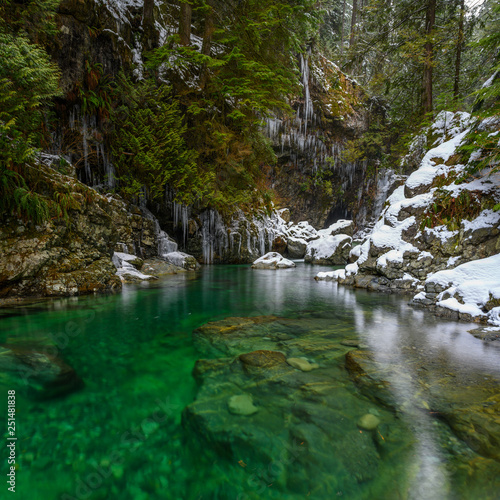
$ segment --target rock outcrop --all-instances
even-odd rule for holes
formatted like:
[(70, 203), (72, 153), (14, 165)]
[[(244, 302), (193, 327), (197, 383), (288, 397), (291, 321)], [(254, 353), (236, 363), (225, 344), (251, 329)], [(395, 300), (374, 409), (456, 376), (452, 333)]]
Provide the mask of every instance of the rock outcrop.
[(40, 165), (38, 174), (46, 187), (46, 199), (52, 199), (59, 192), (66, 193), (73, 200), (65, 218), (51, 219), (39, 224), (29, 223), (14, 217), (4, 219), (0, 235), (0, 297), (25, 296), (55, 296), (76, 295), (120, 289), (121, 284), (111, 259), (118, 237), (110, 212), (110, 204), (107, 198), (70, 177), (58, 173), (47, 167)]

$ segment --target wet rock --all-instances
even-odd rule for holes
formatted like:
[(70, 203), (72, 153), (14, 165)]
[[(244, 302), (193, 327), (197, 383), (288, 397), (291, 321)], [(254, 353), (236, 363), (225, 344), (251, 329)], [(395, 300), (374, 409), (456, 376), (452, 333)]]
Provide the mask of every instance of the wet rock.
[(242, 415), (247, 416), (252, 415), (258, 412), (258, 408), (253, 404), (252, 396), (244, 394), (242, 395), (236, 395), (229, 398), (228, 403), (228, 408), (229, 412), (235, 415)]
[(186, 269), (183, 268), (162, 259), (147, 259), (144, 264), (140, 269), (141, 273), (157, 276), (169, 275), (172, 274), (185, 273)]
[(243, 366), (245, 372), (255, 374), (260, 374), (264, 370), (272, 370), (285, 365), (287, 360), (283, 353), (276, 351), (258, 350), (248, 353), (242, 354), (238, 357)]
[[(207, 336), (211, 341), (199, 346), (211, 348), (216, 339), (226, 346), (217, 350), (227, 354), (224, 358), (198, 360), (194, 372), (199, 388), (195, 401), (186, 407), (181, 421), (193, 440), (206, 446), (228, 460), (248, 464), (258, 469), (272, 463), (273, 467), (265, 485), (272, 483), (277, 495), (291, 488), (306, 495), (315, 488), (320, 498), (329, 498), (330, 492), (342, 491), (354, 498), (357, 483), (381, 477), (380, 445), (374, 433), (360, 433), (353, 422), (371, 410), (372, 405), (353, 390), (342, 366), (346, 347), (340, 347), (340, 339), (331, 324), (331, 319), (306, 318), (285, 320), (274, 317), (232, 318), (206, 325), (195, 332), (197, 337)], [(402, 426), (391, 413), (381, 408), (376, 418), (390, 423), (396, 437), (383, 442), (384, 454), (405, 454), (412, 442), (408, 433), (397, 431)], [(280, 349), (257, 349), (234, 356), (240, 348), (260, 345), (264, 336), (268, 345), (280, 346)], [(321, 370), (312, 370), (316, 367), (306, 359), (321, 359)], [(289, 363), (298, 360), (297, 370)], [(331, 470), (339, 471), (334, 478)]]

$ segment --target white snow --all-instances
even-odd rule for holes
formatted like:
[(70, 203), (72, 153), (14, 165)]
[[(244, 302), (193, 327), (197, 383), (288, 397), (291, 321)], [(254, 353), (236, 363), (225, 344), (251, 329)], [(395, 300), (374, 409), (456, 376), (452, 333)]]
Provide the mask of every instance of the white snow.
[(185, 268), (186, 260), (190, 258), (194, 258), (192, 256), (183, 252), (178, 251), (174, 251), (174, 252), (167, 253), (163, 255), (163, 258), (168, 262), (177, 266)]
[(326, 236), (340, 234), (345, 234), (345, 230), (349, 228), (354, 226), (353, 220), (347, 220), (341, 219), (336, 222), (325, 229), (319, 230), (318, 233), (321, 236)]
[(315, 277), (315, 279), (320, 281), (324, 280), (325, 281), (338, 280), (339, 278), (344, 279), (345, 279), (345, 269), (340, 269), (336, 270), (327, 272), (319, 272)]
[(287, 235), (297, 238), (309, 241), (310, 240), (318, 237), (318, 232), (310, 223), (306, 221), (302, 221), (295, 225), (290, 226), (287, 231)]
[(490, 77), (482, 86), (482, 88), (487, 88), (491, 86), (496, 77), (498, 73), (498, 71), (495, 71)]
[(130, 262), (131, 262), (137, 259), (137, 256), (121, 252), (114, 252), (112, 259), (113, 263), (117, 269), (116, 273), (120, 278), (122, 282), (127, 281), (131, 279), (144, 280), (150, 280), (157, 279), (157, 276), (147, 275), (142, 273), (135, 268)]
[(343, 246), (351, 243), (352, 239), (350, 236), (343, 234), (339, 234), (334, 236), (324, 236), (316, 240), (311, 241), (308, 245), (306, 251), (306, 256), (310, 256), (316, 259), (323, 259), (330, 258), (334, 254), (335, 254), (339, 246)]
[[(409, 188), (414, 189), (420, 186), (427, 186), (431, 184), (436, 177), (449, 169), (444, 165), (453, 154), (469, 130), (465, 130), (452, 138), (427, 152), (422, 160), (421, 167), (410, 175), (405, 183)], [(438, 159), (442, 160), (442, 163), (438, 164), (434, 159)]]
[(480, 316), (487, 317), (489, 321), (500, 326), (500, 322), (496, 323), (498, 311), (486, 312), (483, 308), (490, 299), (500, 299), (500, 253), (487, 258), (468, 262), (460, 265), (453, 269), (448, 269), (431, 274), (427, 279), (426, 283), (438, 284), (447, 288), (438, 297), (437, 305), (443, 307), (463, 313), (467, 313), (474, 317)]

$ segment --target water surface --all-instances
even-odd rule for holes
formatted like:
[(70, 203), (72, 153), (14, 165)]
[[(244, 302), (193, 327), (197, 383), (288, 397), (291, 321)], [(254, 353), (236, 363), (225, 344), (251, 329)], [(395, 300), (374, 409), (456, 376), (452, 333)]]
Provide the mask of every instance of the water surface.
[[(390, 415), (392, 429), (408, 436), (398, 457), (404, 457), (405, 463), (396, 463), (392, 457), (380, 457), (380, 477), (364, 481), (361, 475), (339, 479), (334, 495), (346, 498), (376, 498), (453, 499), (500, 498), (499, 462), (475, 453), (440, 420), (432, 415), (432, 401), (457, 384), (484, 398), (500, 393), (500, 350), (473, 337), (468, 332), (474, 325), (441, 320), (424, 311), (407, 306), (408, 298), (356, 291), (328, 282), (317, 282), (312, 279), (324, 267), (299, 264), (296, 269), (274, 271), (252, 270), (247, 266), (209, 266), (199, 273), (167, 277), (152, 284), (126, 285), (121, 294), (49, 301), (2, 311), (0, 322), (0, 343), (12, 343), (22, 339), (55, 345), (58, 354), (70, 364), (84, 381), (84, 389), (62, 398), (38, 401), (24, 397), (20, 386), (7, 374), (0, 375), (1, 412), (5, 415), (7, 389), (18, 388), (16, 421), (18, 442), (17, 499), (45, 500), (77, 498), (135, 500), (157, 499), (274, 498), (332, 498), (319, 490), (304, 492), (291, 483), (261, 490), (243, 467), (230, 462), (206, 445), (197, 445), (196, 436), (187, 436), (181, 422), (182, 410), (196, 398), (197, 386), (191, 374), (196, 360), (205, 356), (196, 351), (190, 332), (204, 323), (234, 316), (258, 316), (271, 315), (301, 319), (313, 328), (315, 319), (339, 331), (339, 339), (359, 339), (382, 364), (388, 359), (423, 379), (416, 388), (415, 377), (403, 377), (396, 371), (388, 379), (397, 410), (379, 405), (357, 389), (346, 372), (342, 374), (344, 390), (357, 399), (357, 410)], [(333, 442), (332, 453), (338, 453)]]

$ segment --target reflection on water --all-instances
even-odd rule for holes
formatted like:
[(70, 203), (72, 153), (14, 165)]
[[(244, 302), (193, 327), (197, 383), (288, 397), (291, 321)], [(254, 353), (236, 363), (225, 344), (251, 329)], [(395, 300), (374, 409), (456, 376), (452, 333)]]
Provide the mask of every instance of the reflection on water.
[[(396, 474), (408, 473), (393, 479), (406, 484), (403, 499), (481, 498), (493, 498), (500, 485), (496, 476), (482, 470), (476, 481), (473, 469), (461, 473), (460, 482), (450, 456), (462, 465), (475, 460), (476, 455), (454, 437), (445, 424), (435, 419), (435, 408), (466, 404), (476, 393), (478, 403), (498, 392), (500, 377), (500, 351), (466, 333), (473, 325), (439, 320), (426, 311), (411, 308), (404, 297), (378, 295), (312, 280), (321, 268), (298, 263), (298, 268), (276, 271), (252, 270), (245, 266), (215, 266), (204, 268), (199, 275), (176, 275), (153, 283), (125, 286), (121, 294), (44, 302), (8, 311), (9, 315), (0, 319), (0, 344), (27, 338), (53, 344), (84, 381), (86, 387), (61, 399), (34, 402), (19, 394), (17, 419), (19, 428), (18, 498), (36, 500), (75, 498), (135, 500), (201, 498), (231, 498), (243, 474), (242, 466), (227, 466), (213, 450), (196, 451), (189, 448), (181, 423), (181, 410), (193, 401), (197, 388), (191, 373), (195, 362), (200, 356), (192, 344), (191, 331), (204, 323), (232, 316), (272, 315), (297, 318), (307, 314), (309, 325), (314, 325), (314, 315), (343, 338), (354, 338), (367, 345), (376, 363), (389, 368), (383, 372), (393, 397), (396, 415), (410, 430), (414, 438), (413, 453)], [(168, 417), (158, 425), (142, 425), (158, 408), (159, 400), (169, 407)], [(82, 486), (89, 474), (103, 467), (112, 472), (95, 487)], [(16, 382), (4, 373), (0, 377), (0, 394), (4, 394)], [(278, 497), (288, 499), (303, 498), (308, 494), (286, 488)], [(382, 492), (361, 493), (355, 498), (386, 499)], [(223, 489), (206, 489), (209, 484), (232, 484), (231, 495)], [(143, 437), (136, 442), (121, 437), (132, 430)], [(453, 453), (442, 446), (445, 441), (454, 443)], [(485, 477), (490, 481), (485, 491), (480, 484)], [(113, 463), (113, 452), (122, 458), (119, 463)], [(310, 498), (333, 498), (311, 494)], [(349, 393), (357, 393), (353, 385)]]

